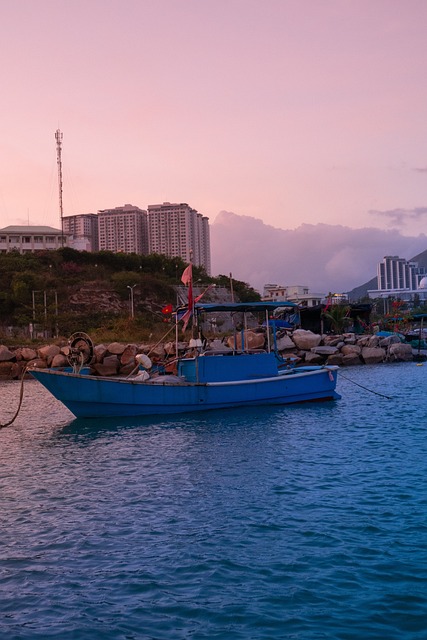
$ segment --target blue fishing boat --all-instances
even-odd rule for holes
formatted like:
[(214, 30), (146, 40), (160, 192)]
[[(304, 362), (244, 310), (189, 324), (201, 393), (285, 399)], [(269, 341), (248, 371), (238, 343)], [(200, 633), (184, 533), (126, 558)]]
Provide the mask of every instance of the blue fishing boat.
[[(247, 303), (213, 304), (194, 304), (193, 309), (197, 337), (190, 340), (189, 345), (192, 350), (176, 360), (176, 371), (171, 372), (155, 370), (146, 354), (137, 355), (137, 362), (141, 365), (137, 375), (108, 377), (93, 375), (87, 367), (83, 368), (84, 360), (77, 358), (71, 370), (46, 369), (32, 369), (31, 374), (42, 384), (77, 417), (139, 416), (168, 414), (260, 405), (279, 405), (311, 401), (339, 399), (336, 388), (338, 366), (309, 366), (295, 367), (277, 354), (275, 328), (268, 325), (269, 314), (279, 307), (297, 307), (291, 303), (253, 302)], [(233, 347), (213, 350), (207, 345), (203, 347), (202, 319), (211, 314), (216, 314), (226, 312), (243, 319), (236, 328)], [(260, 313), (265, 314), (267, 326), (264, 349), (250, 349), (245, 340), (248, 332), (247, 318), (249, 313), (252, 318)], [(178, 322), (175, 336), (178, 342)]]

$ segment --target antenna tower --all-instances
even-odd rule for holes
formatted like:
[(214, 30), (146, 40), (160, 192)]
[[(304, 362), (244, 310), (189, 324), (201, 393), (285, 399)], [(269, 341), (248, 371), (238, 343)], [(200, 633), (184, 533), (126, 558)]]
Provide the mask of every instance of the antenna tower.
[(59, 128), (55, 133), (57, 153), (58, 176), (59, 196), (59, 208), (60, 212), (61, 232), (61, 242), (62, 248), (64, 245), (64, 234), (63, 211), (63, 193), (62, 170), (62, 143), (63, 135)]

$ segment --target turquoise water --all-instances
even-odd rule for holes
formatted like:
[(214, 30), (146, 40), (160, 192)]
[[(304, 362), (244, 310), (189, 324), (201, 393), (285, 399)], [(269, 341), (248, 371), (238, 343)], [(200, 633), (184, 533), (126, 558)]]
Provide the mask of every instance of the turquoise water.
[[(404, 363), (341, 370), (344, 377), (392, 398), (385, 400), (341, 377), (338, 390), (344, 396), (338, 402), (249, 410), (231, 410), (174, 419), (76, 420), (35, 381), (27, 382), (23, 407), (14, 425), (0, 432), (0, 638), (117, 639), (274, 639), (406, 640), (427, 638), (427, 456), (426, 387), (427, 366)], [(13, 415), (18, 399), (19, 383), (0, 383), (0, 423)]]

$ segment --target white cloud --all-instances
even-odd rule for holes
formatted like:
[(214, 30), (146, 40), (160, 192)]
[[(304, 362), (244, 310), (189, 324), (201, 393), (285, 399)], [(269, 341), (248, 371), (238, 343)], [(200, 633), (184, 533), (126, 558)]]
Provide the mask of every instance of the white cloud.
[(383, 230), (375, 228), (352, 229), (341, 225), (318, 224), (314, 225), (304, 224), (293, 230), (288, 230), (272, 227), (255, 218), (222, 211), (211, 225), (212, 271), (215, 275), (232, 273), (235, 278), (246, 282), (262, 293), (264, 283), (276, 283), (286, 285), (307, 285), (314, 292), (326, 293), (330, 291), (339, 292), (349, 291), (376, 276), (377, 263), (386, 255), (396, 255), (408, 259), (427, 249), (427, 237), (423, 234), (414, 237), (402, 236), (398, 230)]

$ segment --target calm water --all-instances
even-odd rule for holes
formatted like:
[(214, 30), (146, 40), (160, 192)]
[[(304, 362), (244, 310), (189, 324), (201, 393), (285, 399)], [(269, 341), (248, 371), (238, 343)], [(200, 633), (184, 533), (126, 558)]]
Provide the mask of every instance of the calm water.
[[(383, 399), (341, 378), (338, 389), (343, 396), (341, 401), (272, 409), (232, 410), (175, 419), (138, 419), (103, 421), (76, 420), (35, 381), (27, 382), (23, 407), (15, 425), (0, 432), (0, 638), (117, 639), (341, 639), (425, 639), (427, 635), (427, 457), (426, 385), (427, 365), (403, 364), (343, 369), (343, 376), (393, 398)], [(6, 422), (17, 406), (19, 383), (0, 383), (0, 422)]]

